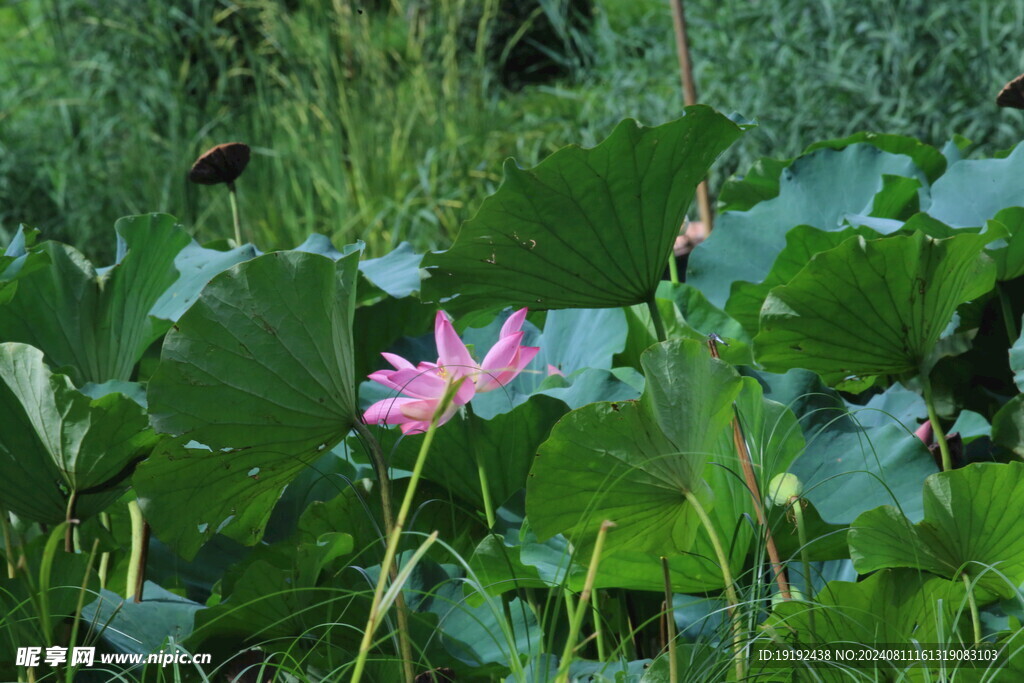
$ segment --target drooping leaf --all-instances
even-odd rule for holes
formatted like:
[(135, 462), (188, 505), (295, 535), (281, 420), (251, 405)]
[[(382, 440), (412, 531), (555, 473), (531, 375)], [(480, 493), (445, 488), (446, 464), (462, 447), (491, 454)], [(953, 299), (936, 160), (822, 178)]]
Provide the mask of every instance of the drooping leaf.
[(772, 289), (761, 311), (760, 331), (755, 339), (755, 354), (764, 367), (775, 372), (804, 367), (818, 373), (831, 385), (851, 378), (919, 372), (959, 304), (987, 293), (995, 283), (995, 265), (981, 250), (996, 237), (988, 234), (965, 234), (938, 241), (919, 232), (906, 236), (895, 236), (869, 241), (859, 236), (818, 255), (786, 285)]
[(1024, 463), (975, 463), (961, 469), (933, 474), (924, 484), (924, 520), (914, 525), (895, 508), (886, 505), (864, 513), (851, 525), (849, 536), (851, 558), (861, 574), (888, 567), (906, 567), (924, 570), (949, 579), (957, 579), (962, 572), (978, 580), (979, 585), (993, 593), (1009, 597), (1016, 595), (1016, 587), (1024, 581)]
[(763, 158), (756, 161), (743, 177), (732, 178), (726, 182), (721, 191), (718, 198), (721, 203), (721, 211), (747, 211), (760, 202), (768, 200), (778, 195), (779, 191), (780, 176), (785, 168), (792, 163), (793, 159), (781, 159)]
[(869, 216), (887, 219), (906, 220), (919, 211), (921, 183), (917, 179), (885, 174), (883, 178), (883, 188), (874, 196)]
[(71, 515), (84, 519), (100, 512), (126, 490), (133, 463), (146, 455), (158, 439), (149, 428), (145, 410), (131, 399), (115, 392), (93, 399), (75, 390), (68, 377), (51, 373), (38, 349), (19, 343), (0, 343), (0, 412), (3, 416), (3, 427), (0, 431), (0, 460), (5, 476), (0, 477), (0, 506), (26, 519), (51, 524), (65, 520), (70, 494), (77, 496)]
[(50, 260), (49, 266), (36, 270), (20, 280), (18, 295), (5, 306), (0, 306), (0, 339), (29, 343), (42, 350), (51, 366), (66, 370), (76, 384), (114, 379), (127, 380), (145, 349), (167, 329), (170, 323), (150, 317), (149, 312), (168, 288), (180, 277), (174, 259), (191, 240), (172, 217), (161, 213), (121, 218), (115, 225), (118, 237), (118, 259), (114, 266), (99, 271), (72, 247), (52, 242), (43, 243), (39, 248)]
[(700, 290), (714, 306), (725, 308), (733, 281), (761, 282), (769, 273), (778, 253), (785, 247), (785, 234), (796, 225), (808, 225), (827, 231), (842, 230), (847, 214), (869, 214), (875, 196), (883, 187), (883, 174), (926, 180), (909, 157), (883, 152), (868, 144), (854, 144), (840, 151), (821, 149), (800, 158), (782, 172), (778, 196), (758, 204), (749, 210), (723, 213), (717, 220), (709, 238), (694, 250), (688, 263), (687, 282)]
[(484, 202), (476, 216), (464, 225), (451, 250), (426, 255), (422, 263), (431, 276), (423, 285), (424, 298), (442, 303), (452, 313), (476, 309), (528, 306), (535, 309), (580, 308), (613, 308), (640, 303), (652, 298), (696, 187), (716, 158), (741, 135), (742, 129), (709, 107), (699, 105), (687, 108), (683, 119), (648, 129), (629, 119), (621, 123), (605, 141), (590, 150), (572, 146), (560, 150), (533, 169), (525, 170), (510, 161), (505, 164), (505, 179), (498, 191)]
[(1012, 280), (1024, 274), (1024, 208), (1018, 207), (1011, 207), (999, 211), (990, 221), (986, 222), (986, 229), (1005, 230), (1008, 236), (1005, 240), (998, 241), (990, 245), (985, 251), (996, 263), (998, 271), (997, 279), (1001, 281)]
[(786, 247), (780, 251), (770, 271), (762, 283), (756, 284), (740, 280), (733, 283), (726, 309), (727, 313), (740, 323), (751, 337), (757, 334), (761, 309), (772, 288), (786, 284), (801, 271), (816, 254), (832, 249), (847, 240), (859, 235), (868, 239), (880, 237), (879, 233), (868, 227), (848, 228), (836, 231), (827, 231), (805, 225), (793, 227), (786, 235)]
[[(161, 536), (188, 557), (218, 528), (237, 540), (251, 544), (259, 539), (274, 502), (291, 479), (344, 437), (357, 417), (353, 371), (352, 315), (358, 253), (334, 261), (319, 255), (277, 251), (239, 265), (215, 277), (166, 338), (160, 364), (149, 385), (150, 419), (158, 431), (181, 437), (167, 443), (137, 471), (135, 481), (145, 513)], [(201, 530), (182, 509), (193, 509), (211, 518)]]

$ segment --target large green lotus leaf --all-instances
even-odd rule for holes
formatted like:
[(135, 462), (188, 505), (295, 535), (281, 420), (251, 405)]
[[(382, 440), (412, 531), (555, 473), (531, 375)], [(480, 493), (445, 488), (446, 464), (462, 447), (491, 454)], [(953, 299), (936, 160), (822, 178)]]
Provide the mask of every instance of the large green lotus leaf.
[(0, 461), (4, 475), (0, 480), (0, 506), (26, 519), (51, 524), (65, 520), (70, 491), (77, 495), (71, 515), (85, 519), (101, 511), (125, 491), (131, 466), (147, 454), (158, 438), (150, 431), (145, 410), (131, 399), (116, 393), (93, 399), (77, 391), (66, 376), (51, 373), (38, 349), (19, 343), (0, 343), (0, 412), (3, 416), (3, 427), (0, 431)]
[(1024, 171), (1024, 146), (1018, 145), (1008, 157), (1001, 159), (962, 160), (950, 165), (943, 176), (936, 181), (931, 189), (931, 204), (927, 211), (932, 216), (954, 227), (981, 227), (1001, 210), (1008, 207), (1024, 206), (1024, 188), (1017, 180)]
[(47, 265), (48, 257), (46, 253), (32, 248), (39, 231), (35, 230), (27, 230), (21, 225), (0, 257), (0, 305), (9, 302), (17, 290), (18, 280)]
[(961, 469), (934, 474), (926, 480), (924, 488), (924, 520), (914, 525), (892, 506), (885, 506), (863, 513), (851, 526), (849, 537), (851, 557), (858, 572), (863, 574), (886, 567), (908, 567), (924, 570), (953, 580), (962, 572), (979, 579), (979, 584), (992, 592), (1009, 597), (1016, 594), (1016, 586), (1024, 582), (1024, 463), (975, 463)]
[[(185, 555), (192, 555), (211, 533), (226, 525), (224, 533), (250, 545), (259, 539), (273, 505), (289, 480), (346, 436), (356, 416), (353, 364), (352, 322), (358, 253), (337, 260), (301, 252), (274, 252), (236, 266), (214, 278), (164, 341), (160, 365), (149, 383), (148, 395), (152, 425), (159, 431), (181, 437), (160, 450), (137, 471), (135, 481), (145, 513), (162, 537)], [(207, 516), (203, 530), (181, 511), (187, 508)]]
[(847, 228), (837, 231), (828, 231), (805, 225), (793, 227), (786, 235), (786, 246), (779, 253), (770, 271), (763, 282), (756, 284), (740, 280), (733, 283), (726, 309), (727, 313), (742, 325), (751, 337), (757, 334), (761, 308), (772, 288), (786, 284), (799, 273), (816, 254), (829, 250), (856, 236), (862, 236), (868, 239), (880, 237), (879, 233), (868, 227)]
[(789, 470), (803, 482), (805, 497), (809, 499), (825, 522), (840, 525), (852, 523), (861, 512), (886, 504), (898, 505), (911, 519), (919, 520), (923, 516), (922, 484), (937, 468), (928, 450), (912, 433), (927, 412), (921, 397), (897, 384), (853, 412), (834, 391), (824, 386), (817, 375), (805, 370), (793, 370), (785, 374), (756, 373), (757, 378), (767, 386), (767, 396), (790, 407), (797, 416), (803, 429), (807, 447)]
[(423, 283), (423, 298), (441, 302), (453, 313), (477, 309), (527, 306), (538, 309), (577, 308), (614, 308), (644, 302), (652, 298), (696, 187), (717, 157), (743, 133), (740, 127), (707, 106), (687, 107), (684, 118), (651, 129), (630, 120), (623, 121), (606, 140), (590, 150), (572, 146), (560, 150), (533, 169), (521, 169), (511, 160), (505, 163), (505, 180), (495, 194), (485, 200), (476, 216), (464, 225), (454, 245), (446, 252), (428, 254), (422, 262), (431, 277)]
[(703, 498), (710, 496), (700, 475), (715, 445), (733, 417), (732, 403), (741, 389), (741, 379), (729, 365), (710, 357), (705, 344), (690, 340), (677, 340), (655, 345), (641, 357), (646, 377), (645, 391), (639, 402), (595, 403), (569, 413), (555, 425), (548, 440), (541, 447), (527, 487), (527, 515), (541, 540), (565, 532), (573, 539), (591, 538), (605, 518), (614, 521), (619, 527), (608, 545), (640, 551), (673, 553), (688, 549), (699, 524), (683, 492)]
[(214, 278), (164, 341), (160, 365), (149, 382), (149, 404), (153, 425), (161, 432), (188, 437), (215, 449), (256, 449), (281, 445), (296, 455), (338, 442), (355, 419), (355, 397), (352, 362), (352, 329), (354, 285), (358, 254), (351, 254), (336, 262), (319, 255), (296, 252), (274, 252), (236, 266)]
[(800, 158), (782, 172), (778, 196), (758, 204), (748, 211), (726, 212), (719, 217), (709, 238), (694, 250), (688, 263), (687, 282), (701, 290), (713, 305), (724, 309), (733, 283), (740, 280), (759, 283), (768, 275), (777, 256), (784, 247), (787, 232), (796, 225), (808, 225), (831, 231), (845, 229), (844, 218), (849, 214), (869, 214), (876, 194), (883, 189), (883, 175), (893, 175), (926, 180), (909, 157), (884, 152), (868, 144), (854, 144), (840, 151), (821, 149)]
[[(794, 414), (780, 403), (764, 398), (760, 384), (752, 378), (743, 378), (741, 391), (736, 398), (735, 405), (762, 492), (766, 491), (768, 482), (775, 474), (786, 471), (804, 447), (803, 436)], [(755, 511), (738, 462), (731, 429), (726, 429), (719, 436), (713, 451), (715, 455), (706, 465), (702, 477), (714, 494), (713, 506), (708, 513), (718, 535), (729, 547), (734, 576), (742, 570), (753, 536), (752, 528), (739, 520), (755, 518)], [(658, 590), (664, 584), (659, 554), (613, 549), (603, 555), (596, 582), (600, 587), (621, 587), (638, 590)], [(668, 556), (673, 589), (678, 592), (701, 592), (722, 588), (722, 574), (715, 559), (715, 551), (706, 532), (702, 526), (688, 552)], [(571, 579), (574, 589), (582, 589), (587, 567), (576, 563)], [(810, 550), (815, 557), (820, 548), (832, 552), (831, 545), (826, 549), (821, 542)]]
[[(816, 595), (815, 603), (792, 601), (775, 604), (771, 615), (761, 627), (778, 642), (791, 645), (838, 644), (861, 645), (956, 642), (958, 636), (967, 637), (971, 620), (967, 614), (965, 586), (959, 581), (950, 581), (907, 569), (884, 569), (859, 582), (831, 581)], [(827, 666), (808, 670), (824, 680), (851, 680), (848, 674), (831, 673)], [(760, 659), (755, 651), (751, 659), (759, 680), (762, 673), (780, 670), (758, 665)], [(786, 667), (785, 674), (792, 674), (792, 667)]]
[(0, 309), (0, 339), (27, 343), (43, 350), (49, 363), (68, 372), (76, 384), (114, 379), (128, 380), (135, 365), (146, 348), (165, 331), (170, 323), (150, 317), (148, 313), (167, 288), (179, 278), (174, 258), (191, 240), (170, 215), (148, 214), (120, 219), (115, 226), (118, 237), (118, 259), (114, 266), (98, 271), (73, 247), (48, 241), (38, 248), (49, 257), (50, 264), (19, 280), (18, 296)]
[[(442, 486), (454, 495), (482, 509), (483, 502), (476, 457), (486, 473), (492, 502), (497, 507), (526, 485), (527, 477), (539, 446), (547, 437), (553, 425), (567, 411), (564, 402), (547, 396), (534, 396), (508, 413), (500, 414), (489, 420), (472, 415), (450, 421), (434, 435), (430, 453), (423, 469), (424, 477)], [(395, 466), (411, 470), (416, 460), (424, 435), (413, 435), (402, 438), (393, 451), (390, 462)]]
[(877, 375), (897, 375), (920, 370), (959, 304), (987, 293), (995, 284), (996, 267), (982, 251), (995, 237), (989, 234), (965, 234), (938, 241), (919, 232), (906, 236), (895, 236), (869, 241), (859, 236), (818, 255), (786, 285), (772, 289), (761, 311), (760, 330), (754, 341), (756, 357), (771, 372), (803, 367), (819, 373), (831, 385), (854, 377), (864, 378)]

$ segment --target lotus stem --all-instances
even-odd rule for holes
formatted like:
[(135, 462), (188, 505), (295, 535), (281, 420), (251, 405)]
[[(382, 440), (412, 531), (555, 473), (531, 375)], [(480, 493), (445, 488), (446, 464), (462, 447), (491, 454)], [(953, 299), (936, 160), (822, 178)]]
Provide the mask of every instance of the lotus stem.
[(615, 524), (608, 520), (604, 520), (599, 528), (583, 588), (579, 601), (575, 608), (570, 610), (570, 628), (556, 677), (556, 683), (568, 683), (569, 668), (572, 662), (577, 640), (593, 589), (604, 543), (608, 532)]
[(724, 550), (723, 544), (706, 511), (698, 499), (692, 492), (687, 490), (683, 492), (684, 496), (693, 508), (707, 532), (713, 547), (721, 569), (727, 601), (727, 612), (730, 618), (733, 635), (733, 647), (737, 680), (742, 680), (745, 675), (745, 669), (744, 652), (742, 642), (742, 623), (738, 612), (739, 600), (735, 589), (728, 558)]
[[(99, 540), (97, 537), (93, 542), (80, 589), (74, 619), (72, 625), (69, 642), (69, 648), (74, 648), (77, 642), (78, 633), (81, 622), (81, 615), (84, 605), (85, 597), (87, 593), (89, 576), (92, 570), (99, 544)], [(74, 677), (74, 669), (69, 665), (66, 670), (66, 683), (73, 683)]]
[(945, 434), (942, 429), (934, 404), (930, 379), (927, 375), (923, 375), (923, 392), (927, 410), (933, 433), (940, 450), (943, 471), (949, 471), (953, 469), (950, 450)]
[(967, 592), (967, 599), (972, 620), (974, 639), (975, 644), (980, 643), (982, 639), (982, 633), (979, 613), (977, 603), (973, 594), (971, 582), (967, 573), (962, 571), (961, 576)]
[[(698, 100), (692, 68), (683, 0), (672, 0), (671, 4), (673, 16), (673, 20), (683, 97), (685, 106), (691, 106), (697, 104)], [(702, 180), (698, 186), (696, 194), (699, 214), (709, 234), (712, 227), (711, 207), (706, 179)]]
[[(379, 442), (368, 428), (361, 422), (356, 421), (354, 425), (355, 430), (368, 446), (371, 462), (377, 476), (380, 489), (385, 539), (391, 539), (395, 526), (391, 485), (387, 464)], [(403, 592), (399, 591), (395, 601), (398, 624), (399, 651), (403, 662), (404, 673), (408, 679), (413, 677), (412, 664), (412, 649), (409, 637), (408, 610)], [(397, 582), (398, 570), (394, 563), (389, 570), (392, 583)]]
[[(798, 496), (793, 496), (790, 500), (794, 514), (794, 518), (797, 528), (804, 577), (806, 598), (810, 599), (813, 595), (813, 581), (811, 573), (811, 565), (809, 555), (806, 524), (803, 512), (803, 502)], [(814, 609), (808, 611), (811, 634), (815, 632), (814, 621)]]
[[(438, 421), (447, 409), (465, 378), (465, 376), (451, 383), (439, 402), (423, 440), (407, 486), (406, 492), (389, 538), (371, 605), (370, 611), (351, 679), (351, 683), (358, 683), (365, 669), (366, 662), (373, 639), (373, 635), (382, 618), (381, 604), (387, 582), (394, 563), (403, 528), (412, 504), (417, 486), (438, 425)], [(410, 658), (403, 664), (407, 678), (407, 683), (411, 683), (412, 662)]]
[(132, 599), (137, 603), (142, 601), (149, 536), (149, 527), (145, 520), (137, 500), (133, 500), (128, 503), (128, 507), (131, 523), (131, 549), (126, 582), (126, 598)]
[[(98, 578), (101, 589), (105, 589), (107, 584), (107, 579), (111, 552), (105, 552), (101, 553), (98, 571)], [(111, 527), (110, 516), (106, 511), (99, 513), (99, 520), (102, 527), (109, 531)]]
[(58, 547), (63, 536), (64, 528), (68, 523), (64, 522), (53, 529), (45, 544), (40, 564), (39, 575), (38, 600), (37, 606), (46, 644), (48, 646), (54, 645), (51, 620), (49, 595), (51, 587), (51, 579), (53, 566)]
[(1011, 346), (1018, 340), (1019, 334), (1016, 328), (1016, 321), (1012, 312), (1012, 308), (1004, 287), (1001, 283), (997, 283), (996, 290), (1000, 302), (1001, 312), (1008, 337)]
[(243, 244), (242, 240), (240, 218), (240, 214), (238, 205), (236, 188), (234, 182), (229, 182), (227, 185), (229, 193), (229, 198), (232, 212), (234, 232), (236, 246), (240, 246)]
[(13, 557), (14, 549), (8, 512), (4, 509), (0, 508), (0, 527), (2, 531), (7, 569), (7, 575), (9, 579), (14, 579), (16, 575), (16, 566)]
[(670, 571), (667, 557), (661, 556), (661, 561), (663, 573), (665, 592), (665, 603), (666, 607), (665, 614), (667, 649), (669, 660), (670, 683), (678, 683), (678, 664), (676, 658), (676, 627), (674, 619), (674, 606)]
[(480, 456), (480, 452), (476, 447), (476, 426), (475, 417), (470, 404), (465, 405), (470, 442), (469, 446), (473, 453), (477, 471), (488, 529), (494, 529), (496, 522), (496, 518), (487, 475), (483, 460)]
[(668, 265), (670, 282), (674, 284), (680, 284), (678, 268), (676, 261), (674, 248), (669, 252)]
[(74, 526), (73, 521), (74, 509), (77, 499), (78, 491), (73, 489), (70, 494), (66, 507), (66, 511), (65, 520), (67, 524), (65, 531), (65, 552), (70, 553), (75, 552), (74, 533)]
[(656, 302), (655, 296), (652, 294), (647, 301), (647, 304), (658, 341), (663, 342), (667, 340), (665, 326)]
[[(750, 494), (758, 523), (764, 531), (766, 542), (766, 546), (773, 574), (783, 600), (791, 600), (791, 593), (782, 562), (764, 511), (764, 507), (752, 461), (740, 421), (740, 416), (738, 408), (734, 402), (732, 423), (734, 444), (740, 463), (746, 485)], [(711, 335), (708, 340), (708, 347), (713, 358), (721, 359), (717, 348), (718, 335)]]

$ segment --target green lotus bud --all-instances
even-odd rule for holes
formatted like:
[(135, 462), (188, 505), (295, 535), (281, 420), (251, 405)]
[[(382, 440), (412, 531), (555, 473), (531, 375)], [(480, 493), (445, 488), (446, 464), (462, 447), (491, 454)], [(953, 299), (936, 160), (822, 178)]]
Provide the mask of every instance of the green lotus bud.
[(795, 475), (790, 473), (785, 473), (774, 476), (769, 484), (768, 493), (768, 498), (774, 505), (786, 505), (794, 497), (800, 498), (803, 489), (801, 480)]

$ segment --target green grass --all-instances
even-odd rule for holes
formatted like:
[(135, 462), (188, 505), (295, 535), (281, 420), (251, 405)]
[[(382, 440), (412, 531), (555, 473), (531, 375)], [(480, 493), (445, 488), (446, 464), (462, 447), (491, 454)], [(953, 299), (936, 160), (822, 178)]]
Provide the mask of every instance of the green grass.
[[(312, 232), (326, 233), (339, 244), (362, 237), (374, 256), (407, 239), (421, 248), (444, 247), (500, 179), (500, 162), (512, 155), (526, 166), (568, 143), (595, 144), (627, 115), (653, 125), (674, 118), (682, 108), (668, 3), (657, 0), (598, 0), (593, 28), (585, 35), (565, 30), (562, 39), (577, 49), (556, 51), (569, 73), (563, 80), (510, 92), (501, 86), (491, 64), (496, 0), (439, 0), (406, 12), (360, 12), (347, 0), (321, 4), (263, 0), (186, 0), (175, 2), (116, 0), (100, 4), (79, 0), (9, 0), (0, 6), (0, 35), (6, 54), (0, 65), (0, 227), (9, 234), (21, 221), (81, 247), (91, 256), (110, 258), (112, 245), (99, 238), (120, 215), (163, 210), (179, 216), (202, 241), (230, 234), (230, 213), (224, 188), (188, 186), (184, 176), (196, 154), (221, 141), (242, 140), (253, 146), (253, 162), (238, 184), (246, 232), (263, 248), (290, 247)], [(761, 156), (791, 157), (812, 141), (867, 130), (908, 134), (938, 145), (959, 132), (989, 152), (1016, 144), (1024, 128), (1024, 115), (996, 108), (993, 98), (1003, 83), (1024, 69), (1024, 59), (1015, 48), (1015, 31), (1024, 19), (1024, 1), (932, 3), (921, 0), (864, 3), (702, 0), (686, 3), (700, 100), (761, 123), (720, 164), (712, 179), (712, 193), (728, 175)], [(557, 14), (555, 0), (540, 4)]]

